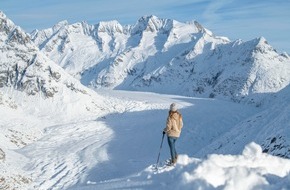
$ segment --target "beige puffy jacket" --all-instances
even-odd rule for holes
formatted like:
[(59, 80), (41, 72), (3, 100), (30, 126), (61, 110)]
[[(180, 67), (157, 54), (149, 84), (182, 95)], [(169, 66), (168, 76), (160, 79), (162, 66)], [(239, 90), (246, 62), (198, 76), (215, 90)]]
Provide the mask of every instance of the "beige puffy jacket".
[(164, 128), (164, 132), (170, 137), (179, 137), (181, 132), (181, 130), (183, 126), (183, 122), (181, 114), (177, 111), (169, 111), (169, 115), (167, 119), (166, 127)]

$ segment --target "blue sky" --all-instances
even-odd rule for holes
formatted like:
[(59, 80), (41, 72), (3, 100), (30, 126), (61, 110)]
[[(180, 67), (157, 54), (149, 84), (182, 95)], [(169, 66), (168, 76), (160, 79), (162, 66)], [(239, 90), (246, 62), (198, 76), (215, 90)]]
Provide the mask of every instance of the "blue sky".
[(101, 21), (118, 20), (122, 25), (129, 24), (135, 24), (140, 17), (147, 15), (154, 15), (161, 18), (165, 18), (174, 19), (181, 22), (196, 20), (206, 28), (212, 31), (214, 34), (227, 37), (231, 40), (241, 39), (245, 41), (253, 39), (261, 36), (265, 37), (272, 46), (280, 52), (285, 51), (290, 54), (290, 0), (141, 0), (81, 0), (0, 0), (0, 10), (4, 12), (13, 22), (23, 28), (26, 32), (30, 32), (34, 29), (43, 29), (51, 27), (60, 21), (67, 20), (71, 23), (85, 21), (91, 24), (96, 24)]

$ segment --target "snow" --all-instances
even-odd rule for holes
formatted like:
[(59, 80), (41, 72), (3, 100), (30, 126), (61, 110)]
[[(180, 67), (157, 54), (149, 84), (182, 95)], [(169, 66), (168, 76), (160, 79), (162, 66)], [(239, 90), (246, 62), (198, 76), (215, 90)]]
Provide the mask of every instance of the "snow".
[[(285, 54), (279, 56), (263, 37), (246, 42), (239, 40), (232, 42), (225, 38), (216, 36), (196, 22), (187, 24), (167, 19), (160, 19), (154, 16), (142, 17), (135, 26), (122, 27), (117, 21), (105, 22), (92, 26), (84, 22), (70, 25), (64, 20), (50, 29), (34, 32), (31, 41), (29, 36), (11, 21), (0, 10), (0, 59), (0, 189), (181, 189), (272, 190), (290, 189), (290, 141), (289, 56)], [(172, 102), (176, 103), (183, 116), (184, 124), (181, 137), (176, 141), (179, 158), (175, 167), (165, 167), (161, 165), (170, 157), (166, 139), (162, 147), (160, 169), (154, 170), (169, 106)], [(122, 89), (146, 90), (152, 92), (135, 92), (101, 89), (94, 91), (84, 86), (67, 72), (80, 79), (83, 84)], [(181, 95), (192, 95), (193, 91), (201, 97), (189, 97)], [(249, 101), (257, 106), (243, 104)]]
[(216, 188), (221, 186), (225, 189), (254, 189), (255, 187), (265, 185), (263, 186), (269, 185), (266, 175), (274, 175), (282, 178), (288, 175), (289, 171), (289, 160), (285, 160), (262, 153), (261, 147), (255, 143), (252, 142), (246, 146), (242, 154), (243, 155), (209, 155), (208, 159), (203, 161), (192, 173), (186, 173), (185, 177), (188, 182), (191, 182), (197, 179), (202, 179), (206, 181), (211, 185)]
[[(36, 113), (19, 107), (16, 111), (3, 105), (0, 107), (1, 115), (5, 115), (6, 120), (1, 120), (1, 128), (4, 129), (1, 143), (6, 155), (5, 161), (0, 163), (7, 183), (13, 180), (7, 176), (25, 176), (29, 182), (16, 186), (20, 189), (169, 189), (252, 189), (289, 189), (290, 160), (262, 153), (262, 147), (254, 142), (246, 144), (239, 154), (234, 154), (231, 149), (223, 154), (206, 154), (198, 156), (198, 150), (210, 143), (250, 116), (263, 110), (239, 104), (217, 100), (168, 95), (145, 92), (134, 92), (110, 90), (100, 90), (96, 92), (113, 106), (104, 114), (96, 114), (95, 117), (85, 112), (78, 117), (63, 117), (71, 113), (60, 112), (52, 117), (37, 117)], [(176, 102), (184, 118), (184, 129), (177, 145), (179, 156), (176, 166), (161, 169), (157, 172), (152, 169), (156, 163), (157, 156), (163, 129), (167, 115), (168, 107), (172, 102)], [(19, 139), (28, 144), (18, 147), (9, 142), (8, 129), (15, 129), (33, 137), (30, 141), (20, 135)], [(162, 161), (170, 157), (167, 143), (165, 138), (160, 159)]]

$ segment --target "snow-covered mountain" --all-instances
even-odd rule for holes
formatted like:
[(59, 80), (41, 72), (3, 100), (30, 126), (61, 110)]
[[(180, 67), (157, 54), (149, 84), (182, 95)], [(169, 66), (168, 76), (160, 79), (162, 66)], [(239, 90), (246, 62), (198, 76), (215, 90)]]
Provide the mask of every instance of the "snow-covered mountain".
[[(61, 111), (69, 111), (70, 109), (66, 104), (74, 103), (78, 110), (87, 110), (99, 112), (105, 105), (104, 100), (94, 92), (84, 86), (77, 80), (70, 75), (54, 62), (44, 55), (31, 40), (30, 36), (23, 31), (20, 27), (14, 25), (12, 21), (8, 19), (4, 13), (0, 12), (0, 56), (1, 60), (0, 71), (0, 93), (2, 93), (3, 99), (11, 100), (9, 104), (15, 101), (15, 106), (23, 104), (22, 108), (31, 105), (31, 102), (39, 103), (44, 100), (45, 109), (51, 107), (52, 110), (64, 109)], [(79, 100), (85, 100), (80, 103), (75, 103)], [(25, 101), (30, 101), (26, 106)], [(31, 107), (38, 107), (35, 104)]]
[[(290, 125), (289, 112), (290, 108), (289, 57), (286, 53), (279, 55), (262, 37), (246, 42), (239, 40), (232, 42), (224, 37), (218, 37), (197, 22), (183, 23), (167, 19), (161, 19), (154, 16), (142, 17), (134, 26), (123, 26), (116, 21), (102, 22), (96, 25), (90, 25), (84, 22), (70, 25), (65, 21), (59, 23), (50, 29), (35, 32), (29, 36), (0, 11), (0, 189), (130, 189), (134, 188), (147, 189), (190, 189), (194, 187), (204, 189), (289, 189)], [(155, 172), (151, 170), (155, 163), (169, 104), (175, 101), (184, 117), (184, 126), (181, 137), (177, 142), (177, 148), (180, 156), (176, 167)], [(94, 92), (80, 83), (91, 87), (149, 91), (182, 95), (206, 97), (202, 98), (142, 92), (134, 92), (98, 89)], [(168, 147), (164, 144), (161, 154), (161, 161), (169, 157)], [(238, 102), (254, 103), (257, 107), (218, 99), (231, 99)]]
[(45, 54), (61, 66), (72, 75), (80, 79), (83, 84), (99, 88), (102, 87), (127, 90), (135, 90), (203, 97), (217, 97), (253, 103), (260, 107), (267, 95), (279, 91), (290, 83), (290, 59), (287, 53), (280, 54), (267, 43), (266, 39), (262, 37), (245, 42), (241, 40), (231, 41), (224, 37), (216, 36), (197, 22), (182, 23), (174, 20), (157, 18), (156, 16), (147, 16), (139, 19), (135, 25), (123, 26), (116, 21), (104, 22), (94, 25), (90, 25), (84, 22), (70, 25), (65, 21), (59, 23), (52, 28), (40, 31), (34, 31), (32, 35), (33, 40)]

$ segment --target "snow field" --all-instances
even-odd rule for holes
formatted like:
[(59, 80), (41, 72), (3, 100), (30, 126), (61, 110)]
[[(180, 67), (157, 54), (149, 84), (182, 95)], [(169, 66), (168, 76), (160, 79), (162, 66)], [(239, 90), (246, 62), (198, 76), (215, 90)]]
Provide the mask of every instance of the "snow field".
[(94, 121), (82, 122), (80, 123), (74, 123), (58, 126), (53, 126), (47, 129), (45, 133), (45, 136), (35, 143), (24, 148), (21, 152), (32, 159), (29, 164), (25, 167), (26, 170), (31, 171), (32, 178), (34, 178), (33, 185), (34, 188), (45, 189), (53, 187), (55, 189), (67, 189), (71, 184), (79, 181), (86, 176), (84, 172), (95, 165), (107, 160), (108, 160), (108, 156), (106, 152), (106, 144), (112, 139), (112, 131), (101, 122)]
[[(170, 95), (164, 95), (152, 93), (102, 90), (97, 92), (107, 105), (103, 112), (96, 112), (95, 116), (83, 109), (79, 109), (79, 117), (76, 113), (76, 107), (71, 105), (72, 110), (68, 112), (60, 111), (49, 117), (51, 111), (43, 112), (39, 109), (36, 113), (30, 108), (16, 114), (15, 110), (10, 113), (1, 108), (1, 113), (6, 113), (6, 120), (1, 120), (1, 127), (18, 129), (20, 122), (25, 127), (32, 126), (31, 130), (39, 128), (35, 140), (28, 142), (23, 148), (14, 146), (14, 150), (7, 150), (9, 143), (5, 142), (7, 146), (5, 150), (8, 160), (0, 163), (5, 166), (3, 171), (12, 176), (19, 173), (27, 178), (28, 183), (16, 186), (21, 189), (114, 189), (204, 189), (250, 190), (263, 189), (270, 190), (289, 189), (289, 181), (290, 161), (263, 153), (260, 145), (253, 142), (242, 148), (242, 143), (238, 145), (228, 143), (228, 151), (221, 154), (204, 153), (209, 151), (205, 150), (208, 144), (215, 142), (217, 137), (221, 137), (234, 127), (241, 125), (243, 121), (261, 111), (261, 109), (225, 101), (210, 99), (194, 98)], [(172, 102), (176, 102), (184, 118), (184, 127), (181, 136), (177, 142), (177, 148), (179, 159), (175, 167), (170, 167), (156, 171), (151, 170), (156, 162), (162, 135), (162, 131), (165, 126), (169, 106)], [(164, 161), (170, 157), (166, 137), (161, 152), (160, 160)], [(238, 154), (232, 152), (236, 146)], [(12, 163), (18, 163), (18, 165), (12, 167)], [(82, 105), (81, 101), (75, 105)], [(28, 113), (33, 114), (27, 118)], [(7, 138), (1, 136), (1, 140)], [(18, 119), (13, 119), (17, 115)]]

